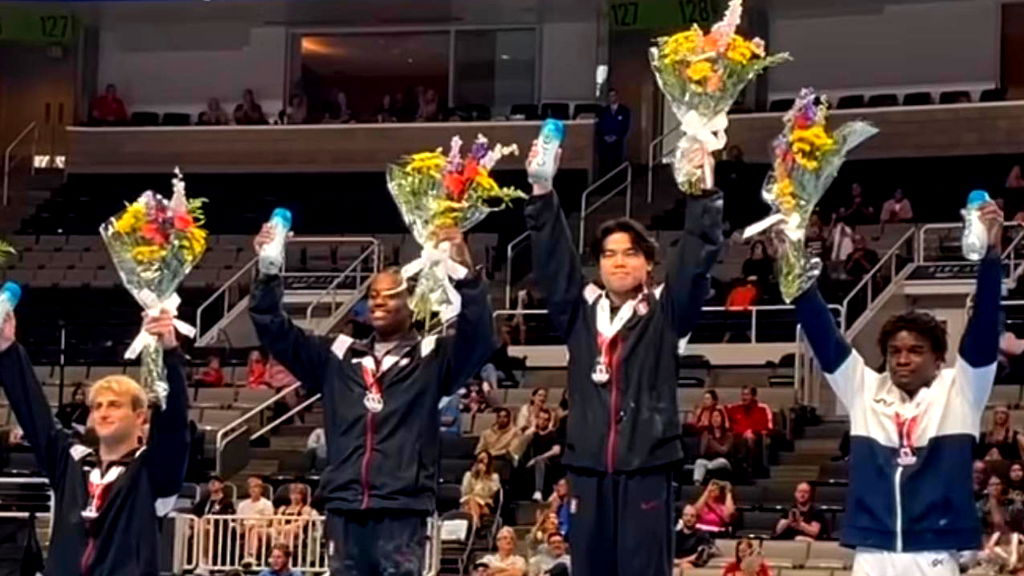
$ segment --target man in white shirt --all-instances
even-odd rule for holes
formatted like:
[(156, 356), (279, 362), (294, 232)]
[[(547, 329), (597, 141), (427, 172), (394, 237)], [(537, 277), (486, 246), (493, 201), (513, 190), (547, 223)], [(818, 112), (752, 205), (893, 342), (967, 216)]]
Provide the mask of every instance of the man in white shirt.
[(560, 532), (556, 531), (550, 533), (547, 537), (547, 546), (545, 550), (535, 555), (530, 559), (529, 566), (529, 576), (546, 576), (556, 564), (562, 564), (567, 568), (571, 568), (571, 560), (569, 554), (566, 553), (566, 544), (564, 536)]
[(307, 472), (313, 473), (317, 473), (321, 471), (326, 467), (327, 459), (327, 452), (325, 435), (323, 427), (318, 427), (312, 431), (307, 440), (305, 456), (306, 468)]
[(247, 480), (247, 486), (249, 498), (237, 504), (237, 514), (242, 517), (243, 536), (247, 562), (251, 562), (262, 546), (267, 534), (268, 521), (258, 519), (253, 517), (270, 517), (274, 515), (274, 508), (271, 501), (264, 497), (265, 485), (259, 476), (250, 476)]
[(910, 201), (905, 196), (901, 189), (896, 189), (891, 199), (887, 200), (883, 205), (881, 212), (880, 219), (880, 223), (903, 223), (910, 222), (913, 218), (913, 213)]

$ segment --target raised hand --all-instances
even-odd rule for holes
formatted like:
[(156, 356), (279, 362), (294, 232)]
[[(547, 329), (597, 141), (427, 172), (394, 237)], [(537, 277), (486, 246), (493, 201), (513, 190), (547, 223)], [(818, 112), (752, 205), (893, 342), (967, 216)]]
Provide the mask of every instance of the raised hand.
[[(530, 177), (529, 179), (533, 184), (533, 195), (538, 196), (552, 192), (553, 188), (547, 183), (540, 181), (540, 179)], [(539, 142), (535, 139), (532, 144), (530, 152), (527, 157), (525, 165), (529, 178), (534, 159), (540, 154)], [(554, 170), (556, 173), (560, 165), (562, 150), (560, 149), (556, 152)]]
[(254, 238), (253, 245), (255, 251), (258, 255), (262, 247), (272, 241), (274, 236), (274, 232), (269, 223), (264, 223), (258, 235)]
[(16, 341), (16, 319), (14, 314), (10, 313), (2, 322), (0, 326), (0, 353), (5, 351)]
[(990, 247), (1001, 248), (1002, 235), (1002, 231), (1004, 220), (1004, 213), (995, 202), (990, 201), (985, 203), (981, 208), (980, 213), (980, 217), (987, 230), (989, 235), (988, 239)]
[(147, 313), (143, 313), (143, 329), (151, 335), (156, 337), (164, 350), (169, 350), (178, 346), (176, 334), (176, 329), (174, 325), (174, 316), (165, 310), (161, 310), (160, 314), (156, 316), (149, 316)]
[(452, 259), (469, 269), (473, 267), (470, 251), (465, 241), (463, 232), (457, 228), (452, 227), (439, 230), (436, 234), (436, 244), (440, 244), (444, 242), (448, 242)]

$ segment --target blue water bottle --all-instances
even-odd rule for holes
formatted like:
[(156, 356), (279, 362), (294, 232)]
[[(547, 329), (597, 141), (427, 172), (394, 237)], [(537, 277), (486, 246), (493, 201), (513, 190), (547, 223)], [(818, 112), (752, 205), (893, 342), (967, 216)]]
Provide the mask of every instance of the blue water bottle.
[(0, 325), (5, 320), (10, 313), (14, 310), (20, 299), (22, 291), (19, 285), (11, 281), (7, 281), (0, 288)]
[(528, 178), (532, 184), (549, 189), (553, 187), (552, 183), (556, 170), (556, 162), (558, 151), (564, 139), (565, 130), (563, 122), (548, 118), (542, 125), (538, 138), (538, 153), (528, 168)]
[(258, 263), (260, 272), (264, 274), (275, 275), (282, 271), (285, 257), (285, 243), (292, 226), (292, 213), (287, 209), (278, 207), (274, 210), (268, 222), (269, 227), (273, 232), (273, 239), (262, 247), (259, 254)]
[(981, 207), (990, 200), (988, 193), (982, 190), (974, 190), (969, 195), (966, 207), (961, 211), (964, 222), (962, 237), (962, 254), (968, 261), (980, 261), (988, 251), (988, 231), (980, 216)]

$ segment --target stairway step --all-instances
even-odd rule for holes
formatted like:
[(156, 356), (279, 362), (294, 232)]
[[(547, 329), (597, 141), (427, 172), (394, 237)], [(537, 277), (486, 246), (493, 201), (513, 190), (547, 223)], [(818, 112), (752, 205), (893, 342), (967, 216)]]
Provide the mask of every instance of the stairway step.
[(815, 480), (818, 476), (819, 470), (819, 466), (813, 465), (780, 465), (771, 467), (771, 480), (790, 480), (794, 481), (809, 480)]
[(804, 438), (809, 439), (833, 439), (837, 442), (849, 428), (848, 422), (830, 422), (816, 426), (808, 427), (804, 430)]
[(806, 453), (798, 451), (791, 453), (783, 453), (778, 456), (781, 465), (816, 466), (829, 461), (830, 455), (811, 453)]
[(822, 454), (834, 455), (838, 449), (838, 438), (827, 438), (803, 438), (795, 440), (794, 445), (794, 452)]

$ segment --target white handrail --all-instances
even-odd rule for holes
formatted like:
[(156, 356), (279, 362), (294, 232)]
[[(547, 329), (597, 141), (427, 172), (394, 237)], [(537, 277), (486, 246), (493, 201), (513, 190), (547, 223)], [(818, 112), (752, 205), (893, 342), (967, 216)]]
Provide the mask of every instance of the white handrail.
[[(888, 263), (891, 270), (891, 276), (894, 280), (896, 276), (896, 258), (901, 252), (903, 245), (917, 237), (917, 231), (910, 229), (900, 237), (900, 238), (871, 271), (868, 272), (854, 288), (844, 300), (842, 306), (844, 321), (848, 313), (850, 304), (853, 298), (865, 287), (867, 291), (867, 302), (865, 310), (869, 308), (872, 303), (873, 280), (876, 274)], [(920, 240), (917, 247), (920, 248)]]
[(35, 147), (38, 136), (37, 122), (31, 121), (23, 130), (7, 147), (4, 154), (3, 200), (3, 205), (7, 207), (9, 200), (9, 185), (11, 166), (12, 168), (11, 156), (14, 149), (29, 133), (33, 133), (33, 149), (31, 163), (34, 172), (34, 165)]
[[(268, 424), (261, 429), (250, 436), (250, 441), (256, 439), (303, 410), (322, 397), (322, 392), (312, 396), (294, 407), (274, 421)], [(302, 385), (297, 383), (297, 386)]]
[(363, 263), (367, 256), (373, 255), (373, 272), (369, 275), (371, 276), (377, 272), (379, 261), (379, 243), (374, 243), (366, 250), (343, 271), (339, 274), (331, 284), (319, 294), (307, 308), (306, 313), (306, 317), (307, 321), (312, 320), (313, 311), (317, 306), (321, 304), (329, 297), (331, 298), (332, 314), (336, 311), (333, 306), (337, 303), (334, 299), (336, 289), (339, 285), (346, 277), (354, 272), (357, 280), (357, 284), (362, 285), (363, 283), (359, 281), (362, 275), (362, 271), (356, 268)]
[[(949, 263), (947, 262), (933, 262), (925, 259), (926, 235), (928, 232), (936, 230), (955, 230), (963, 227), (963, 222), (956, 223), (935, 223), (923, 225), (919, 229), (919, 241), (916, 253), (916, 261), (918, 264), (927, 263)], [(1004, 229), (1009, 228), (1018, 228), (1024, 226), (1021, 222), (1008, 221), (1003, 223)], [(960, 261), (966, 262), (966, 259)]]
[[(255, 267), (258, 260), (258, 257), (254, 257), (248, 262), (237, 272), (200, 305), (196, 313), (196, 341), (200, 340), (204, 334), (202, 328), (202, 321), (203, 311), (211, 305), (221, 294), (225, 294), (228, 289), (232, 286), (244, 275)], [(223, 317), (229, 313), (228, 297), (224, 297), (224, 302)]]
[(529, 239), (530, 234), (528, 231), (523, 233), (508, 244), (506, 252), (506, 267), (505, 290), (505, 306), (510, 308), (511, 304), (512, 278), (512, 259), (514, 255), (525, 242)]
[[(222, 428), (218, 430), (215, 439), (215, 467), (218, 473), (222, 472), (221, 459), (222, 451), (224, 446), (240, 434), (244, 429), (244, 425), (249, 419), (254, 417), (264, 410), (273, 406), (274, 403), (282, 399), (288, 394), (294, 391), (301, 386), (301, 383), (295, 383), (255, 407), (234, 421)], [(229, 436), (229, 432), (233, 433)]]
[(650, 142), (648, 153), (648, 169), (647, 192), (647, 201), (649, 205), (652, 201), (653, 195), (653, 175), (655, 166), (665, 158), (666, 154), (660, 153), (657, 163), (654, 158), (656, 147), (663, 142), (666, 138), (680, 130), (681, 125), (677, 125), (670, 130), (662, 134)]
[[(626, 198), (625, 217), (630, 217), (631, 211), (632, 169), (631, 163), (627, 161), (593, 184), (582, 194), (581, 202), (578, 247), (578, 251), (582, 254), (585, 248), (585, 236), (586, 218), (588, 214), (625, 188), (626, 192)], [(624, 168), (626, 172), (626, 179), (624, 183), (618, 186), (600, 199), (591, 206), (587, 206), (588, 196), (601, 185)]]

